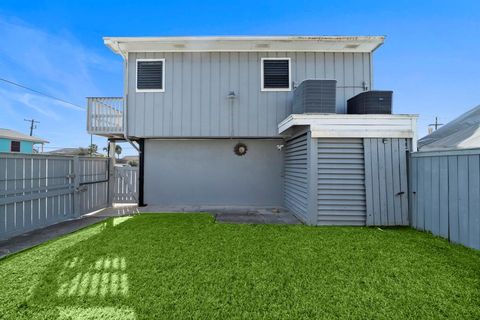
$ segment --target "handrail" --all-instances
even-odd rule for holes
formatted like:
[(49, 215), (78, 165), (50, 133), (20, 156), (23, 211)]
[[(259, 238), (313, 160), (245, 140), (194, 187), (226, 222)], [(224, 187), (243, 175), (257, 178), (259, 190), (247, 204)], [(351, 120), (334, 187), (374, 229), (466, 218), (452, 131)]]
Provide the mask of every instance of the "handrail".
[(123, 122), (124, 104), (124, 99), (120, 97), (87, 97), (87, 104), (88, 108), (87, 113), (87, 131), (91, 134), (122, 134), (124, 130)]

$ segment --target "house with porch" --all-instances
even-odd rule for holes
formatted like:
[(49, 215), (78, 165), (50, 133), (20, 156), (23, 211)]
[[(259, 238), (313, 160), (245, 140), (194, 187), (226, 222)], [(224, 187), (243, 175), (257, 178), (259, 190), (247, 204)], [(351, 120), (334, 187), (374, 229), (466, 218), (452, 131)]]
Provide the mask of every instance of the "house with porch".
[(40, 145), (40, 151), (43, 151), (43, 145), (49, 142), (39, 137), (30, 136), (14, 130), (4, 128), (0, 128), (0, 152), (13, 153), (23, 153), (30, 154), (39, 151), (34, 148), (35, 145)]
[(408, 209), (407, 153), (416, 150), (416, 115), (392, 114), (392, 92), (374, 90), (373, 53), (385, 42), (382, 36), (249, 36), (245, 37), (105, 37), (104, 44), (124, 59), (124, 93), (122, 97), (88, 97), (88, 133), (106, 137), (111, 141), (127, 141), (139, 149), (139, 205), (160, 205), (183, 209), (208, 210), (214, 208), (286, 208), (308, 225), (408, 225)]

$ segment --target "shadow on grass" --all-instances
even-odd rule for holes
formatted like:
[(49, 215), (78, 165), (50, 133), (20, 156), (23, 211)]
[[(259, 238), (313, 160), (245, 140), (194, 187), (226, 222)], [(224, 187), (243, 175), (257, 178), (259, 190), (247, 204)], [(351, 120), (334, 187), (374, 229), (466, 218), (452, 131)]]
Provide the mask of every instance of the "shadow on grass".
[[(117, 242), (126, 240), (112, 238), (112, 229), (119, 227), (133, 217), (120, 217), (107, 220), (99, 225), (101, 231), (82, 241), (61, 251), (50, 264), (34, 289), (28, 303), (35, 307), (50, 306), (44, 315), (48, 318), (53, 317), (60, 319), (136, 319), (135, 313), (128, 305), (130, 293), (130, 286), (128, 270), (130, 262), (129, 258), (130, 250), (128, 246), (122, 246)], [(112, 251), (112, 243), (108, 242), (117, 240)], [(42, 307), (35, 311), (42, 313)]]
[(30, 297), (17, 311), (18, 318), (103, 319), (204, 318), (226, 319), (233, 318), (387, 318), (393, 314), (401, 318), (433, 318), (440, 313), (447, 316), (468, 317), (480, 316), (480, 310), (475, 303), (479, 301), (480, 255), (419, 232), (402, 228), (385, 229), (332, 227), (322, 228), (300, 226), (242, 225), (214, 224), (212, 216), (204, 214), (147, 215), (110, 219), (103, 223), (100, 231), (58, 252), (46, 268), (42, 268), (40, 278)]

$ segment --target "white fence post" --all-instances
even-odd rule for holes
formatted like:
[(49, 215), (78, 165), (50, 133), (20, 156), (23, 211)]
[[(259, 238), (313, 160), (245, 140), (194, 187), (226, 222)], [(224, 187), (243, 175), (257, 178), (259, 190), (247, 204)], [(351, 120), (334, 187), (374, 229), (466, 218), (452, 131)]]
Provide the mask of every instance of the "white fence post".
[(74, 216), (77, 217), (80, 215), (81, 208), (80, 205), (81, 201), (80, 196), (81, 198), (80, 184), (81, 174), (79, 157), (78, 156), (74, 156), (73, 161), (73, 174), (74, 194), (73, 192), (74, 198)]
[(108, 165), (109, 167), (109, 171), (108, 180), (109, 178), (108, 187), (108, 205), (110, 208), (113, 204), (113, 202), (115, 191), (115, 153), (116, 143), (113, 141), (109, 141), (109, 155), (108, 153), (109, 161)]

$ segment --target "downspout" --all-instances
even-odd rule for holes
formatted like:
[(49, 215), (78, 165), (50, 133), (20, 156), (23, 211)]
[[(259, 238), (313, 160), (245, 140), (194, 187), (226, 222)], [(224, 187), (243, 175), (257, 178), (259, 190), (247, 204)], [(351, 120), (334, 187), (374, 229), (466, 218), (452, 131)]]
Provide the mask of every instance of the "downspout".
[(124, 107), (123, 111), (124, 111), (123, 127), (124, 125), (123, 135), (124, 139), (131, 145), (133, 146), (135, 150), (140, 153), (140, 149), (129, 139), (127, 134), (128, 130), (128, 105), (127, 101), (128, 97), (128, 80), (129, 82), (128, 73), (128, 54), (125, 54), (121, 49), (118, 42), (117, 43), (117, 48), (124, 61), (124, 98), (123, 96), (124, 104), (123, 108)]

